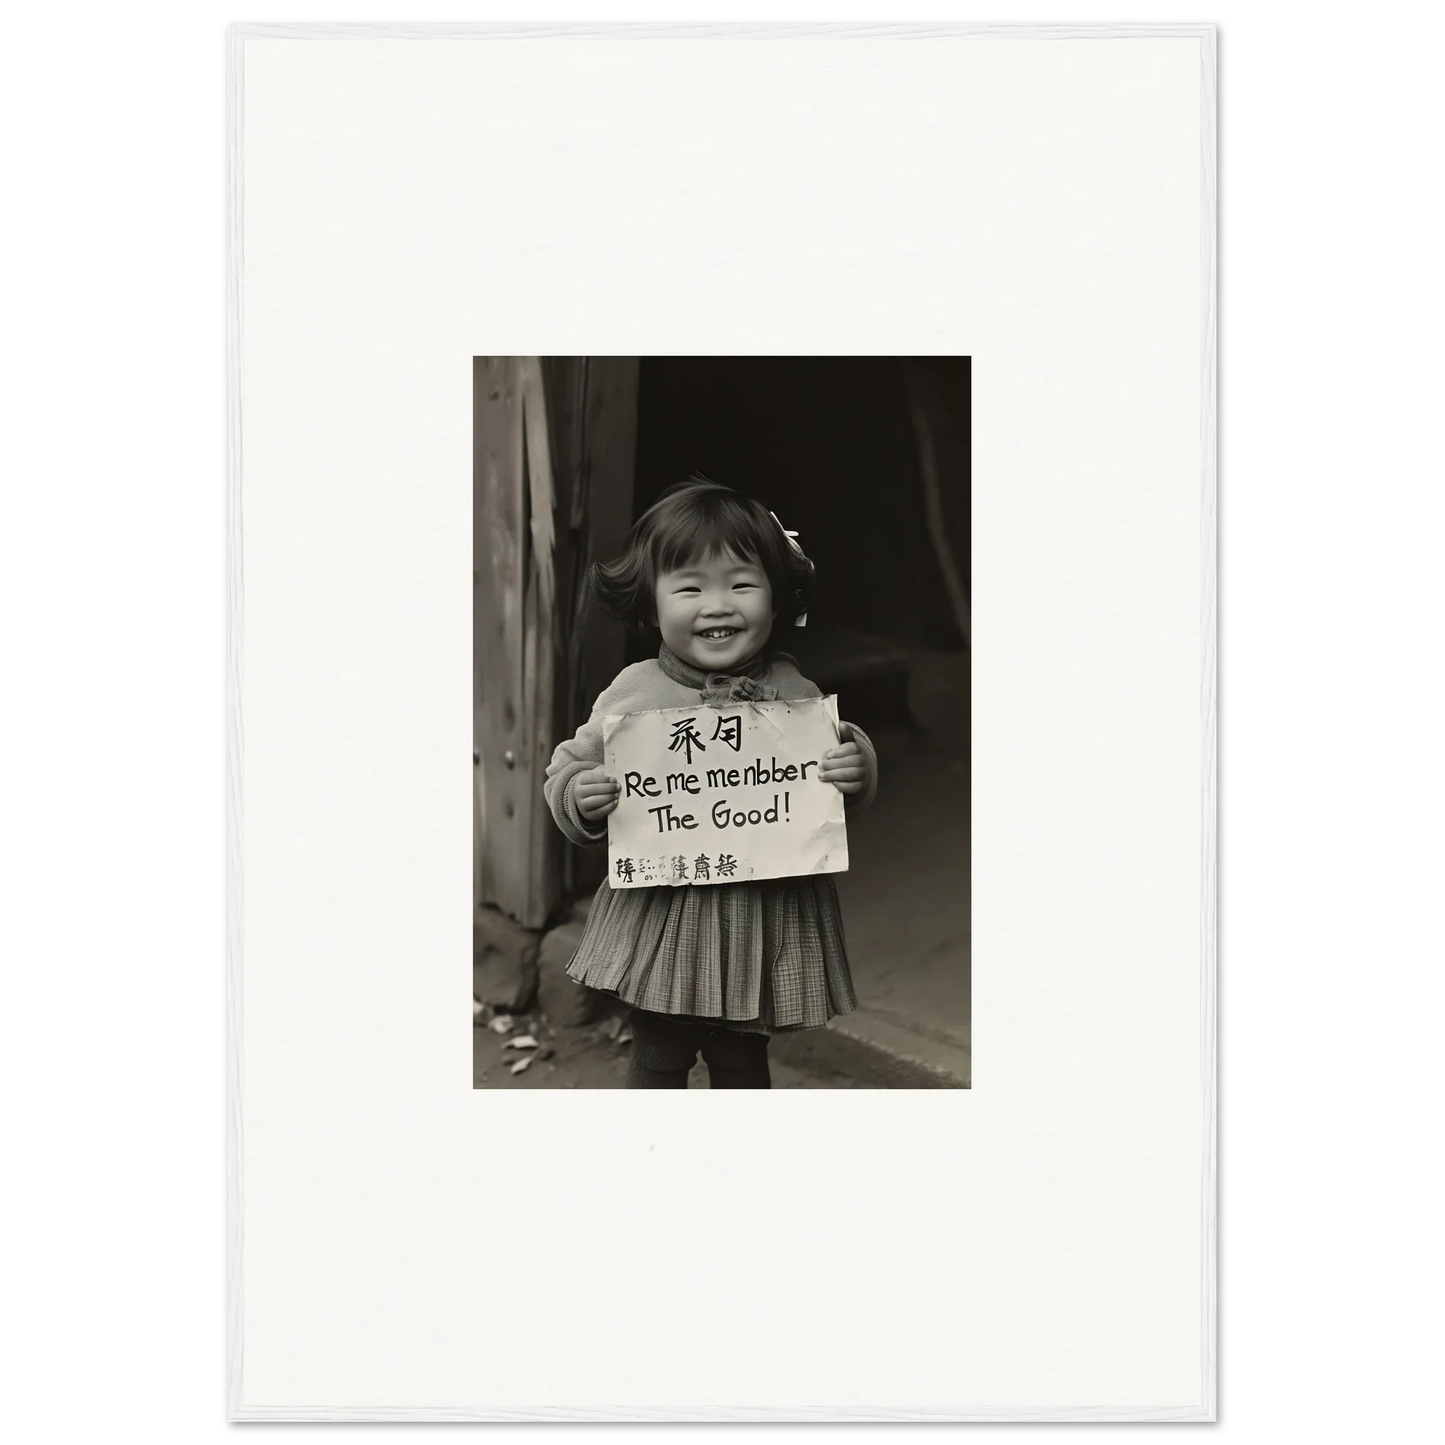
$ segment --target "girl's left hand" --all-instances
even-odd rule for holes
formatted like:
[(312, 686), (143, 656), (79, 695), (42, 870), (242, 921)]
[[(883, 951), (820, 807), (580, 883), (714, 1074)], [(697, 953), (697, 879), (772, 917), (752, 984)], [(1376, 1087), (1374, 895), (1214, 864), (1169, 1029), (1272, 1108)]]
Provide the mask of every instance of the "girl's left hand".
[(866, 786), (867, 779), (863, 756), (856, 742), (850, 740), (825, 752), (820, 761), (818, 775), (821, 780), (833, 783), (843, 794), (856, 794), (862, 792)]

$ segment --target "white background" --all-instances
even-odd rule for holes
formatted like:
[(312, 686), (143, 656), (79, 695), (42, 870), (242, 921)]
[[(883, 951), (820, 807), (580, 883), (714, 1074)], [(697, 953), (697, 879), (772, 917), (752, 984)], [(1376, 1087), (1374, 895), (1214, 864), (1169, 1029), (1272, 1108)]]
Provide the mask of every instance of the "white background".
[[(1201, 1408), (1204, 1159), (1201, 1041), (1201, 45), (1186, 38), (456, 38), (248, 38), (244, 51), (243, 527), (244, 571), (243, 1373), (237, 1408), (274, 1414), (345, 1409), (984, 1412)], [(903, 354), (938, 348), (974, 355), (972, 1091), (836, 1095), (476, 1093), (465, 1087), (467, 916), (472, 411), (464, 364), (475, 352)]]

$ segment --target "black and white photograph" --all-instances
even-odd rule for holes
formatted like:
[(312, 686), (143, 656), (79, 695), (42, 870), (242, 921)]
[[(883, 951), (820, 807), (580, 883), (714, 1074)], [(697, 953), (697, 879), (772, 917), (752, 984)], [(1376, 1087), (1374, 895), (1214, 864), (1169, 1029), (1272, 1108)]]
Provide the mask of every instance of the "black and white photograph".
[(969, 1088), (970, 1084), (970, 359), (966, 357), (597, 357), (479, 357), (474, 360), (474, 1085), (478, 1088)]
[[(231, 691), (229, 1415), (240, 1420), (1211, 1420), (1215, 1414), (1213, 1228), (1214, 29), (1208, 25), (529, 25), (239, 25), (231, 32)], [(788, 1310), (764, 1310), (748, 1259), (781, 1260)]]

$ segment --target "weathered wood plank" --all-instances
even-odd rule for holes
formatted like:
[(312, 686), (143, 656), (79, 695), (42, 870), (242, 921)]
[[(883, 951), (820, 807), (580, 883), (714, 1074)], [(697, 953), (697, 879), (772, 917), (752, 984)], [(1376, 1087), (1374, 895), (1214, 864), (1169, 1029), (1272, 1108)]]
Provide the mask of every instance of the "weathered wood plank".
[(518, 786), (526, 789), (521, 806), (525, 811), (527, 890), (522, 921), (532, 927), (541, 927), (560, 900), (559, 862), (561, 838), (552, 825), (542, 792), (545, 770), (556, 742), (555, 681), (559, 642), (557, 627), (555, 569), (555, 496), (546, 405), (539, 358), (519, 359), (519, 381), (524, 425), (529, 541), (524, 622), (523, 724), (527, 755), (518, 757)]
[(517, 363), (509, 357), (474, 358), (474, 555), (475, 561), (474, 654), (475, 746), (480, 755), (479, 799), (482, 816), (479, 889), (482, 901), (494, 903), (521, 921), (528, 902), (528, 808), (517, 770), (518, 759), (529, 756), (522, 708), (524, 656), (524, 501), (523, 422)]
[[(549, 435), (552, 443), (553, 481), (556, 497), (555, 570), (557, 632), (559, 640), (554, 696), (553, 740), (571, 735), (581, 721), (577, 674), (571, 660), (573, 637), (572, 620), (580, 588), (585, 587), (586, 536), (579, 523), (585, 515), (586, 495), (583, 423), (589, 358), (582, 357), (542, 358), (542, 374)], [(578, 858), (581, 850), (564, 842), (558, 856), (562, 892), (569, 898), (578, 892)]]
[[(581, 399), (580, 492), (570, 513), (578, 550), (573, 571), (578, 580), (569, 611), (567, 666), (574, 727), (588, 716), (599, 694), (621, 670), (626, 656), (626, 628), (602, 614), (584, 578), (588, 564), (617, 556), (633, 521), (639, 363), (636, 357), (585, 357)], [(598, 850), (569, 850), (568, 886), (573, 893), (590, 891), (601, 883), (605, 870), (605, 855)]]
[(474, 626), (478, 827), (477, 895), (531, 927), (542, 926), (567, 892), (597, 882), (553, 826), (540, 789), (553, 746), (585, 719), (597, 695), (622, 666), (625, 643), (623, 627), (601, 616), (584, 582), (589, 562), (616, 555), (632, 519), (638, 364), (635, 358), (478, 358), (475, 362), (476, 446), (476, 610)]

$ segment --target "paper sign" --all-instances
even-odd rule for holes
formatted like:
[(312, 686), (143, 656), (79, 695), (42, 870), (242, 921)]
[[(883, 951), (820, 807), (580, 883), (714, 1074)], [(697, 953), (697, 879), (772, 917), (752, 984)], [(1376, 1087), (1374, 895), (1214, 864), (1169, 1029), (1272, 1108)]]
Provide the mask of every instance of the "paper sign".
[(749, 702), (728, 706), (656, 710), (604, 718), (604, 767), (620, 785), (620, 800), (609, 820), (609, 881), (613, 888), (719, 883), (845, 871), (848, 866), (843, 794), (817, 776), (823, 754), (840, 743), (836, 696), (802, 701)]

